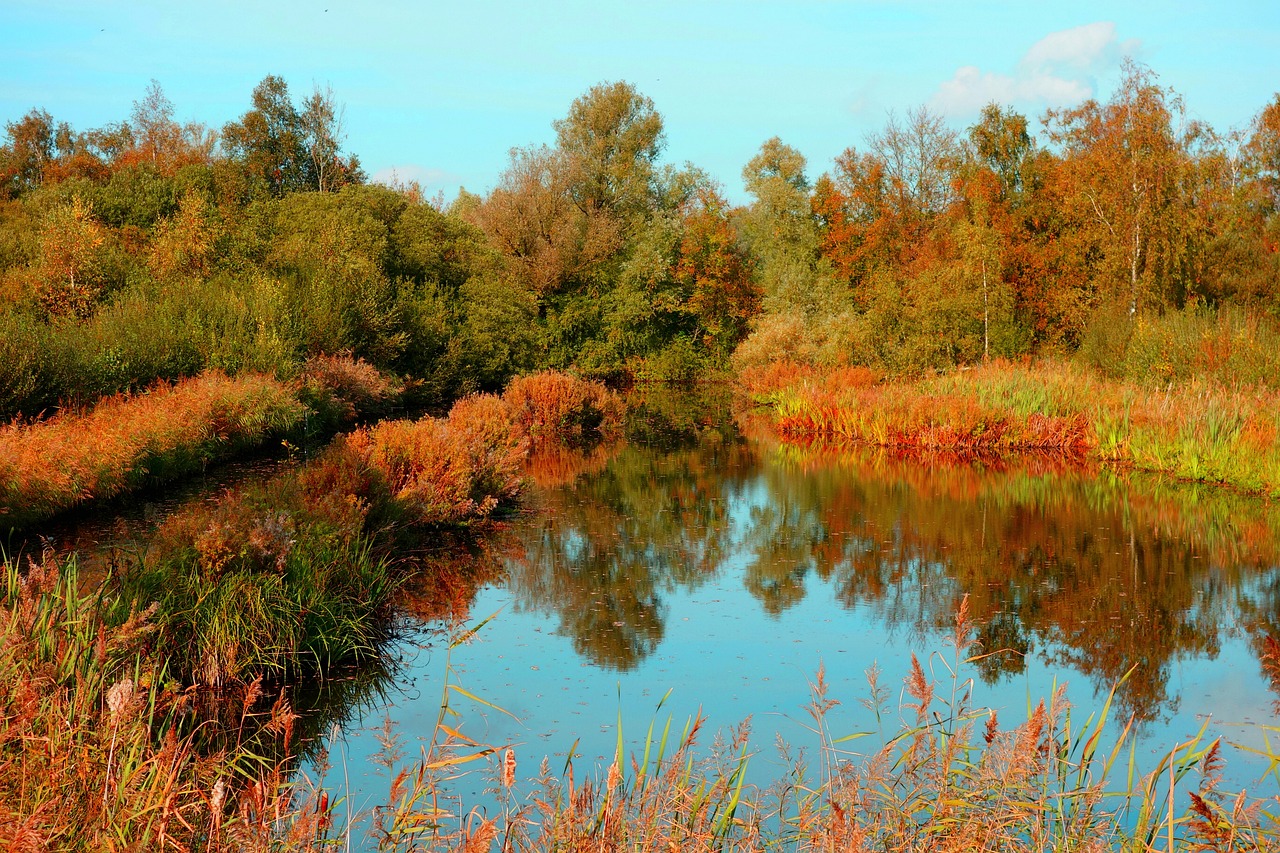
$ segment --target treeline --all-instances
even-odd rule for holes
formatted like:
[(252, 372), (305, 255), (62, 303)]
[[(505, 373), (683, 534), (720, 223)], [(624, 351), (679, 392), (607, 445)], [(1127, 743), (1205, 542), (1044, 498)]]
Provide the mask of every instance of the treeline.
[(413, 380), (409, 393), (428, 406), (473, 390), (495, 390), (512, 374), (550, 366), (610, 380), (688, 380), (733, 363), (740, 369), (784, 358), (818, 365), (863, 364), (891, 373), (911, 373), (1003, 357), (1080, 352), (1110, 373), (1170, 378), (1207, 366), (1246, 380), (1265, 379), (1274, 364), (1264, 351), (1280, 306), (1280, 95), (1243, 131), (1224, 135), (1188, 117), (1180, 98), (1144, 67), (1128, 62), (1110, 100), (1048, 113), (1039, 139), (1024, 116), (993, 103), (964, 134), (923, 110), (910, 111), (838, 158), (830, 171), (811, 181), (803, 155), (776, 138), (766, 142), (742, 172), (752, 203), (734, 208), (706, 172), (662, 164), (663, 122), (652, 102), (626, 83), (601, 84), (574, 101), (550, 145), (515, 149), (494, 190), (482, 197), (464, 191), (448, 206), (427, 201), (418, 187), (369, 185), (357, 157), (344, 149), (342, 110), (326, 90), (295, 101), (281, 78), (263, 79), (243, 116), (219, 129), (181, 122), (157, 83), (119, 124), (79, 132), (38, 109), (8, 124), (0, 158), (0, 417), (24, 416), (212, 368), (295, 374), (308, 357), (344, 351)]
[[(742, 229), (758, 261), (764, 312), (740, 358), (741, 364), (773, 360), (781, 349), (801, 361), (864, 364), (898, 373), (969, 363), (992, 357), (1071, 353), (1082, 347), (1087, 358), (1110, 372), (1147, 375), (1186, 366), (1160, 363), (1148, 350), (1161, 348), (1164, 317), (1186, 309), (1202, 319), (1184, 332), (1256, 338), (1258, 317), (1274, 318), (1280, 306), (1276, 282), (1280, 267), (1280, 95), (1259, 114), (1247, 132), (1223, 135), (1187, 116), (1180, 98), (1143, 66), (1128, 62), (1111, 100), (1045, 114), (1043, 139), (1033, 136), (1027, 118), (994, 103), (983, 110), (980, 121), (959, 135), (925, 110), (910, 111), (837, 158), (833, 170), (810, 182), (802, 155), (774, 138), (743, 172), (756, 201), (741, 214)], [(1225, 335), (1203, 314), (1228, 306)], [(1145, 357), (1134, 365), (1126, 350), (1137, 336)]]

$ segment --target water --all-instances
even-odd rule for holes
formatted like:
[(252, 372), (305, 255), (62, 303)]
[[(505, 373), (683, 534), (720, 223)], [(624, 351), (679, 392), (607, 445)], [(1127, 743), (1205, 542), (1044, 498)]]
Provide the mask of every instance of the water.
[[(544, 756), (557, 774), (571, 754), (580, 756), (578, 773), (607, 769), (621, 736), (627, 752), (641, 749), (647, 733), (703, 713), (712, 733), (751, 720), (751, 782), (765, 786), (784, 771), (774, 738), (811, 750), (818, 744), (805, 706), (820, 667), (837, 701), (826, 722), (835, 737), (860, 732), (893, 735), (907, 716), (902, 685), (914, 654), (950, 695), (954, 618), (965, 595), (985, 658), (960, 666), (959, 684), (972, 679), (975, 705), (994, 708), (1006, 727), (1025, 721), (1030, 708), (1064, 682), (1078, 724), (1116, 689), (1110, 737), (1133, 718), (1139, 764), (1149, 768), (1174, 745), (1201, 731), (1245, 747), (1262, 748), (1278, 700), (1260, 657), (1280, 618), (1277, 512), (1264, 503), (1221, 492), (1130, 479), (1037, 457), (1006, 461), (906, 460), (868, 451), (787, 447), (744, 429), (715, 404), (649, 400), (638, 407), (630, 444), (610, 451), (540, 460), (533, 509), (495, 537), (488, 557), (497, 576), (462, 603), (471, 625), (491, 616), (470, 641), (451, 650), (436, 623), (412, 632), (399, 649), (402, 661), (387, 703), (366, 709), (364, 726), (350, 726), (333, 745), (351, 782), (353, 807), (368, 806), (386, 794), (386, 775), (367, 760), (379, 747), (372, 731), (387, 717), (411, 755), (429, 739), (445, 694), (463, 733), (481, 743), (515, 747), (521, 777), (533, 775)], [(1228, 748), (1227, 788), (1278, 793), (1265, 759)], [(890, 701), (880, 722), (863, 704), (870, 668), (878, 667)], [(466, 802), (484, 803), (485, 774), (476, 772), (454, 783)], [(444, 687), (446, 679), (506, 713)]]

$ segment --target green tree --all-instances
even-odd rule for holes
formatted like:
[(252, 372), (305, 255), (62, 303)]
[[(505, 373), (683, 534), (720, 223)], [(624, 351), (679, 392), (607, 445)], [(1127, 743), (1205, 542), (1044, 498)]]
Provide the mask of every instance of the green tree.
[(1026, 118), (1010, 108), (1003, 108), (994, 102), (982, 109), (980, 121), (968, 129), (967, 135), (974, 159), (984, 164), (998, 176), (1003, 199), (1015, 203), (1029, 187), (1035, 145), (1029, 133)]
[(286, 82), (278, 76), (267, 76), (255, 88), (252, 95), (252, 107), (239, 121), (228, 123), (222, 130), (222, 145), (231, 158), (241, 163), (248, 173), (263, 181), (275, 195), (307, 190), (332, 191), (349, 184), (362, 182), (365, 177), (354, 154), (344, 160), (339, 155), (342, 133), (342, 109), (334, 104), (331, 91), (322, 92), (318, 89), (304, 101), (301, 111), (292, 104)]
[(655, 190), (655, 165), (664, 145), (663, 122), (650, 99), (637, 91), (631, 84), (620, 81), (596, 85), (573, 102), (566, 117), (555, 122), (556, 144), (570, 177), (571, 194), (576, 204), (586, 212), (592, 209), (606, 209), (627, 219), (644, 218), (653, 206)]

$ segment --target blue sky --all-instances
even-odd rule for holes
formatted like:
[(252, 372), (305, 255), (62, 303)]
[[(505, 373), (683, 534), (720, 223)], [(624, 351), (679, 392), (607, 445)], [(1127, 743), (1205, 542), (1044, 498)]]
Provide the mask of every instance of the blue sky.
[(693, 162), (721, 181), (732, 199), (742, 200), (740, 170), (766, 138), (777, 135), (807, 156), (811, 178), (828, 169), (835, 155), (884, 125), (889, 112), (926, 104), (960, 129), (971, 123), (983, 103), (995, 99), (1037, 119), (1047, 108), (1110, 95), (1123, 55), (1145, 63), (1184, 98), (1189, 113), (1222, 131), (1244, 126), (1280, 89), (1280, 4), (1277, 0), (1040, 4), (1029, 2), (884, 2), (724, 0), (571, 0), (474, 0), (462, 3), (319, 0), (304, 2), (0, 2), (0, 121), (14, 120), (37, 105), (81, 130), (125, 118), (152, 78), (159, 80), (180, 118), (219, 126), (246, 111), (253, 86), (269, 73), (284, 76), (297, 101), (319, 84), (346, 105), (347, 146), (376, 178), (394, 172), (452, 198), (460, 184), (481, 193), (495, 184), (512, 147), (552, 141), (552, 122), (565, 114), (572, 100), (598, 82), (625, 79), (653, 99), (667, 126), (666, 163)]

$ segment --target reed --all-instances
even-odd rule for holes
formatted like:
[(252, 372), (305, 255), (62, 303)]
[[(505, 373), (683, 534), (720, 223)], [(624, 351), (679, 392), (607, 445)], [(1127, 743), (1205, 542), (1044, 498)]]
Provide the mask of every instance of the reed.
[[(975, 702), (974, 668), (989, 653), (974, 646), (966, 599), (960, 602), (949, 649), (910, 661), (896, 708), (878, 670), (869, 671), (866, 704), (880, 725), (844, 735), (832, 729), (831, 713), (838, 705), (819, 669), (806, 710), (816, 751), (811, 762), (781, 744), (782, 771), (771, 785), (751, 784), (746, 771), (757, 752), (744, 723), (700, 747), (708, 722), (696, 714), (682, 728), (660, 718), (665, 696), (640, 744), (628, 754), (619, 720), (617, 749), (607, 767), (583, 768), (572, 754), (562, 767), (526, 772), (520, 746), (476, 743), (461, 731), (469, 707), (506, 713), (460, 686), (445, 656), (439, 716), (419, 756), (406, 759), (399, 733), (386, 725), (374, 760), (386, 775), (387, 795), (374, 809), (354, 808), (325, 754), (316, 757), (314, 779), (294, 771), (296, 713), (284, 698), (263, 702), (260, 680), (223, 696), (221, 717), (200, 713), (197, 695), (173, 686), (152, 612), (130, 612), (108, 594), (79, 592), (74, 567), (49, 558), (24, 568), (7, 559), (0, 631), (0, 838), (6, 849), (99, 850), (312, 851), (337, 848), (547, 851), (667, 849), (712, 851), (819, 850), (1265, 850), (1280, 844), (1271, 798), (1221, 790), (1226, 746), (1203, 732), (1173, 745), (1151, 767), (1138, 768), (1129, 745), (1130, 725), (1111, 725), (1112, 698), (1082, 720), (1060, 691), (1030, 706), (1026, 720), (1010, 728)], [(492, 800), (484, 808), (456, 800), (450, 782), (478, 767), (490, 775)], [(449, 648), (469, 640), (487, 620), (455, 633)]]
[(995, 362), (988, 366), (914, 381), (892, 380), (870, 381), (835, 371), (823, 373), (810, 367), (779, 365), (741, 375), (738, 386), (745, 397), (768, 412), (777, 432), (790, 439), (822, 437), (918, 452), (1000, 453), (1033, 450), (1092, 458), (1114, 465), (1159, 473), (1188, 481), (1224, 484), (1247, 493), (1280, 496), (1280, 442), (1276, 442), (1280, 413), (1280, 394), (1261, 386), (1229, 388), (1199, 380), (1159, 388), (1108, 380), (1081, 366), (1048, 363), (1029, 367)]
[[(265, 712), (256, 709), (253, 691), (234, 696), (235, 716), (226, 727), (199, 712), (197, 695), (177, 688), (157, 648), (154, 609), (130, 612), (109, 595), (80, 591), (74, 560), (63, 564), (48, 555), (22, 569), (16, 560), (5, 559), (0, 620), (0, 846), (13, 851), (190, 850), (252, 849), (230, 843), (252, 820), (252, 791), (290, 792), (285, 780), (290, 762), (265, 755), (288, 756), (292, 711), (282, 699)], [(214, 728), (223, 733), (222, 746), (210, 749)]]
[(135, 490), (176, 480), (278, 438), (323, 434), (360, 417), (381, 414), (396, 403), (404, 387), (397, 381), (350, 357), (321, 357), (308, 362), (299, 382), (286, 383), (265, 375), (243, 374), (232, 378), (214, 371), (173, 384), (159, 384), (142, 393), (105, 398), (86, 412), (64, 411), (46, 420), (0, 426), (0, 525), (22, 527), (92, 501), (105, 501)]

